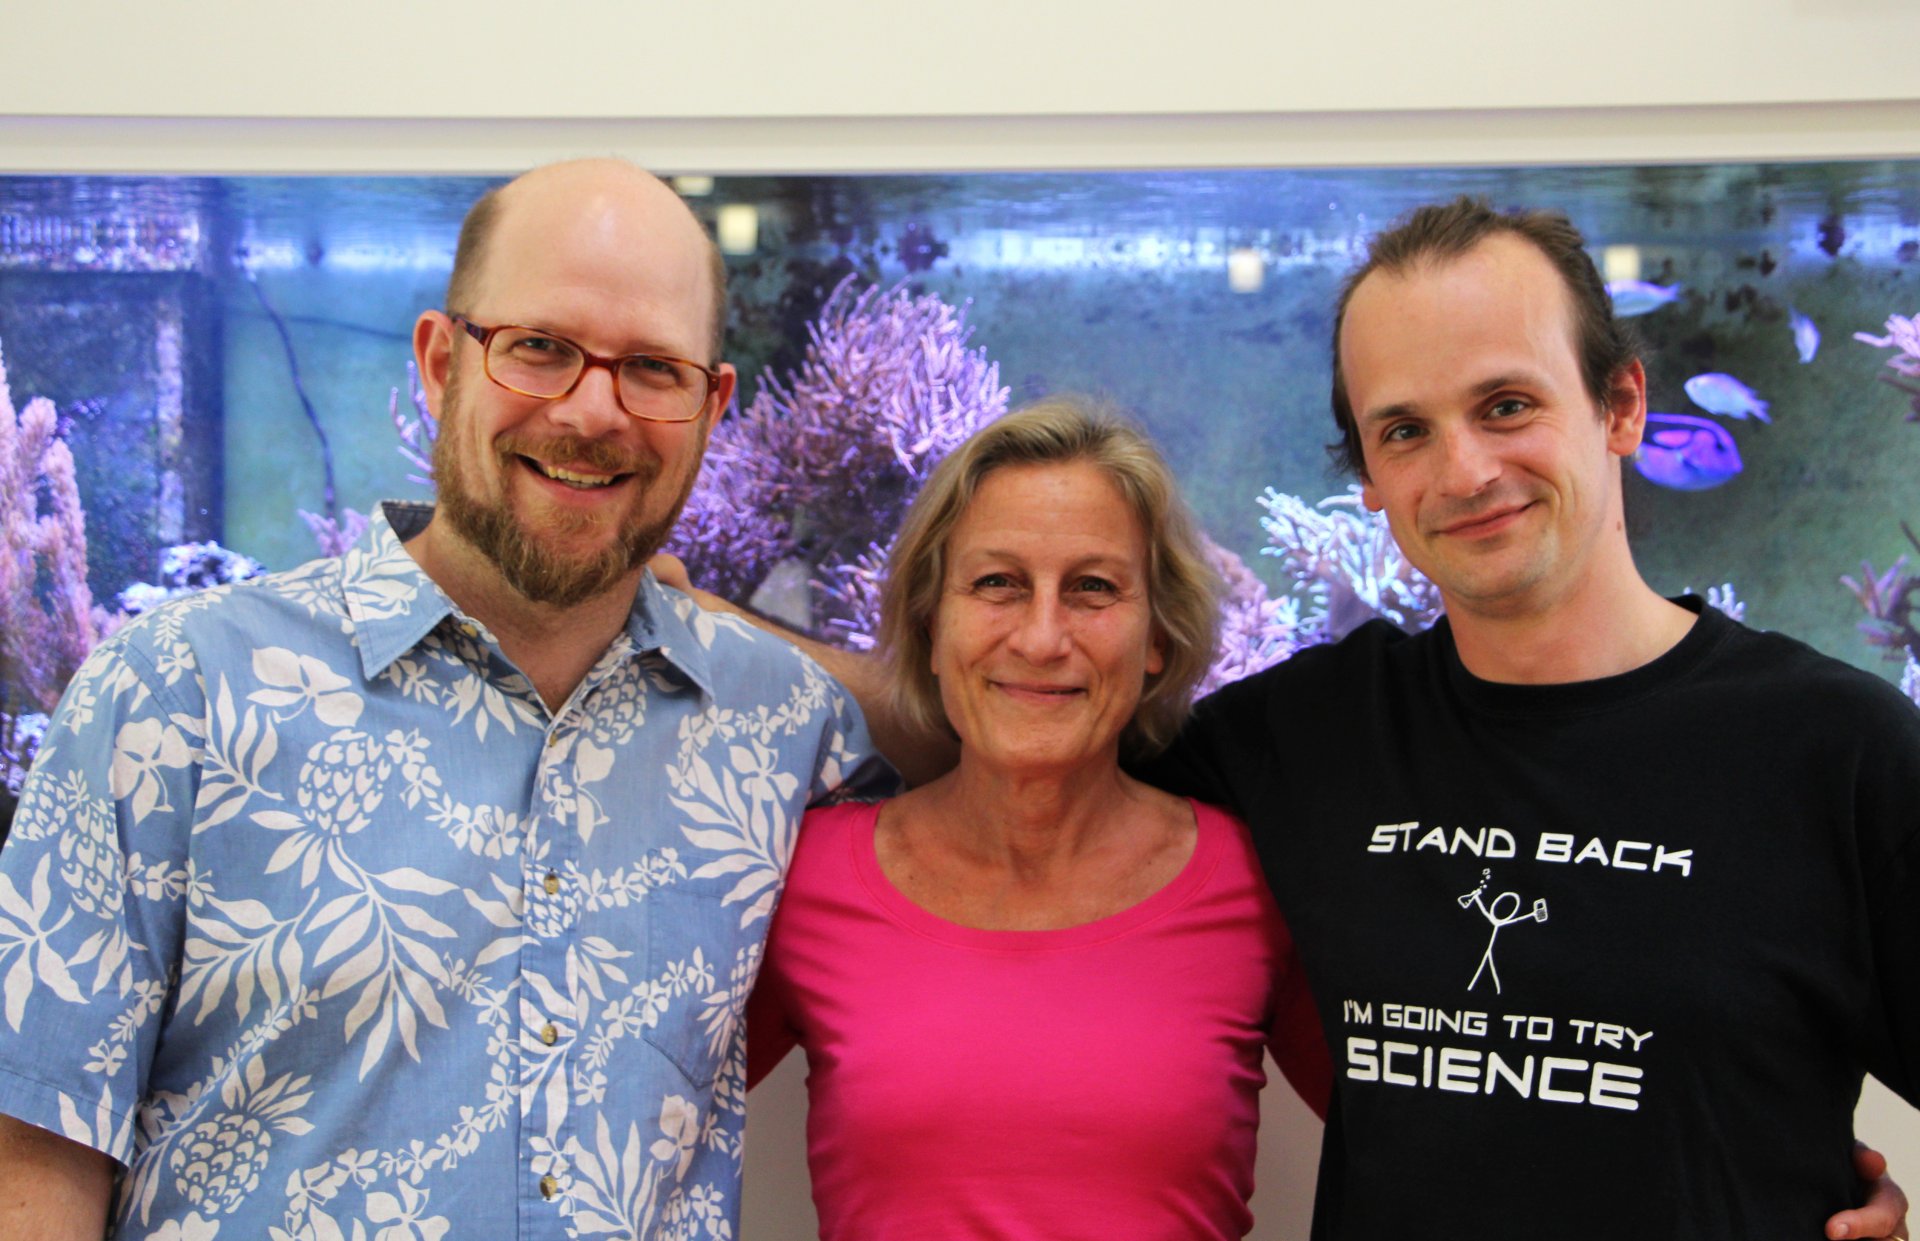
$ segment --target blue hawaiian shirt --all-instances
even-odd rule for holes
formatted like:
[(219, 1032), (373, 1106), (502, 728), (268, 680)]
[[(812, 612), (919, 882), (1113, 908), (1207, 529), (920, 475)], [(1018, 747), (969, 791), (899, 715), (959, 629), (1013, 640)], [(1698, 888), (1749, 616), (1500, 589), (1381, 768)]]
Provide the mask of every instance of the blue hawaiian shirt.
[(551, 714), (482, 625), (462, 615), (402, 548), (431, 510), (393, 504), (346, 556), (191, 596), (144, 616), (102, 644), (75, 678), (48, 729), (0, 866), (0, 1110), (106, 1152), (126, 1166), (113, 1211), (120, 1238), (410, 1241), (446, 1237), (730, 1238), (736, 1233), (745, 1096), (742, 1012), (804, 807), (843, 785), (882, 777), (856, 707), (844, 688), (791, 648), (644, 579), (627, 626), (563, 707)]

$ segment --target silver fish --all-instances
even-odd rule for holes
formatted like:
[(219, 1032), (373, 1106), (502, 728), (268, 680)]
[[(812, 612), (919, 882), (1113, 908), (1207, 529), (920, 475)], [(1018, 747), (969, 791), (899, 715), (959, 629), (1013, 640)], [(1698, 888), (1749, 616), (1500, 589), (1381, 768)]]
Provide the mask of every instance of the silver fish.
[(1820, 345), (1820, 333), (1816, 325), (1805, 315), (1790, 307), (1790, 325), (1793, 339), (1801, 364), (1811, 363)]
[(1615, 315), (1619, 317), (1630, 317), (1647, 314), (1673, 302), (1683, 291), (1683, 285), (1662, 286), (1642, 281), (1611, 281), (1606, 288), (1612, 301)]
[(1743, 382), (1726, 373), (1710, 372), (1696, 375), (1685, 381), (1684, 388), (1689, 398), (1702, 408), (1714, 414), (1737, 419), (1753, 418), (1764, 423), (1770, 423), (1769, 404)]

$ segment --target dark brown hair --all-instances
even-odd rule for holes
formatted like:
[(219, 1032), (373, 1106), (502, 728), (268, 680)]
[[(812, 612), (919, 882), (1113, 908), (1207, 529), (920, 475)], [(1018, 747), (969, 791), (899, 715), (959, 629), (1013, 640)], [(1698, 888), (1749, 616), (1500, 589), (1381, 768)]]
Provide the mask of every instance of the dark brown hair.
[(1615, 317), (1605, 284), (1586, 250), (1584, 237), (1563, 212), (1537, 209), (1497, 212), (1485, 201), (1463, 196), (1448, 204), (1431, 204), (1414, 210), (1371, 241), (1367, 261), (1346, 278), (1338, 299), (1332, 343), (1333, 380), (1330, 405), (1340, 438), (1327, 447), (1336, 465), (1355, 476), (1365, 478), (1364, 455), (1340, 363), (1341, 332), (1350, 300), (1363, 280), (1378, 270), (1398, 275), (1421, 263), (1437, 263), (1458, 257), (1491, 235), (1512, 235), (1534, 245), (1557, 270), (1567, 293), (1584, 388), (1604, 408), (1619, 375), (1638, 356), (1638, 344), (1632, 329)]

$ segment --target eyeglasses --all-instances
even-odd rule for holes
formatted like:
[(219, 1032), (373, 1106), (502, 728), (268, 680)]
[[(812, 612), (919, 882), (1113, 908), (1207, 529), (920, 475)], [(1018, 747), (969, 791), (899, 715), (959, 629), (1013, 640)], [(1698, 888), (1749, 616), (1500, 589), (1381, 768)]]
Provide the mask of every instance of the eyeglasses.
[(673, 423), (698, 419), (721, 376), (719, 371), (688, 360), (668, 356), (639, 353), (610, 357), (593, 354), (574, 342), (549, 331), (518, 325), (483, 326), (450, 311), (448, 316), (483, 346), (483, 370), (493, 383), (520, 394), (543, 399), (560, 399), (573, 391), (589, 368), (604, 367), (615, 377), (614, 389), (619, 406), (628, 414), (644, 420)]

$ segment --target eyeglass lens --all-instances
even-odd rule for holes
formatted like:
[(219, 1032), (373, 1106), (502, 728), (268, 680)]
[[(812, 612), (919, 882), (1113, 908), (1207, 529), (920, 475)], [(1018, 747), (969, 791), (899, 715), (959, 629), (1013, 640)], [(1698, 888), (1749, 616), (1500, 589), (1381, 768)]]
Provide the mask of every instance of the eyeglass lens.
[[(496, 331), (487, 348), (488, 373), (500, 383), (528, 395), (553, 398), (570, 391), (586, 363), (581, 349), (566, 340), (525, 329), (509, 327)], [(708, 391), (707, 375), (697, 367), (674, 359), (638, 354), (619, 359), (617, 389), (621, 404), (630, 414), (659, 421), (682, 421), (697, 417)]]

